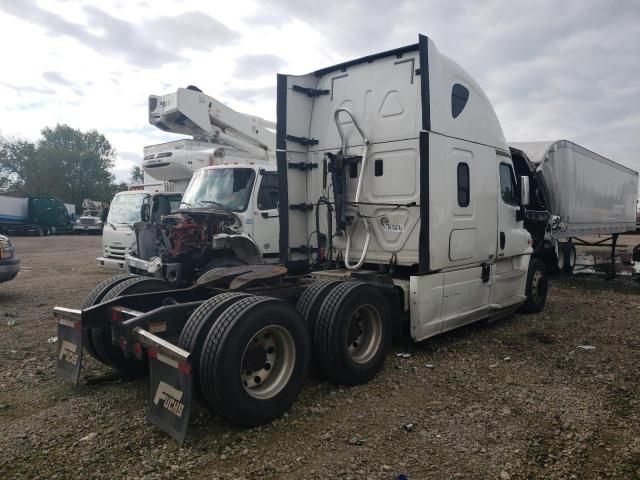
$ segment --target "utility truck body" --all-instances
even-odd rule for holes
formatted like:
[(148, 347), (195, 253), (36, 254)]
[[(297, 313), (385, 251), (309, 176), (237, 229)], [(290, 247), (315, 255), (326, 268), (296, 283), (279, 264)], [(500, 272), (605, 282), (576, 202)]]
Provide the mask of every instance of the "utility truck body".
[[(245, 426), (266, 423), (285, 412), (299, 394), (311, 356), (328, 380), (345, 386), (367, 382), (381, 370), (394, 333), (409, 332), (413, 340), (421, 340), (472, 321), (508, 315), (519, 308), (531, 313), (542, 311), (546, 297), (546, 270), (532, 247), (532, 238), (524, 223), (530, 177), (524, 176), (517, 183), (510, 152), (491, 104), (474, 80), (454, 62), (440, 54), (428, 37), (420, 36), (417, 44), (351, 61), (302, 76), (279, 75), (277, 93), (277, 168), (279, 188), (279, 252), (282, 265), (244, 265), (208, 270), (191, 287), (178, 289), (157, 278), (117, 276), (97, 286), (79, 310), (58, 307), (58, 373), (76, 384), (79, 379), (83, 348), (103, 362), (130, 374), (144, 370), (140, 360), (148, 358), (150, 369), (150, 420), (181, 442), (185, 439), (194, 387), (218, 415)], [(182, 218), (180, 241), (193, 242), (200, 227)], [(233, 217), (219, 223), (231, 227)]]

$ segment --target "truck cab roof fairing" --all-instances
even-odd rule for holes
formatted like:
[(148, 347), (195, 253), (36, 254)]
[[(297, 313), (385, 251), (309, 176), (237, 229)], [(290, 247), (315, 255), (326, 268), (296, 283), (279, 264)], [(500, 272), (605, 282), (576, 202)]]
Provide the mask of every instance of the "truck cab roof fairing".
[[(325, 151), (338, 151), (342, 145), (333, 118), (334, 109), (347, 107), (357, 114), (372, 143), (396, 142), (402, 140), (419, 139), (420, 188), (420, 218), (428, 218), (429, 206), (429, 136), (442, 135), (488, 146), (508, 154), (509, 150), (493, 107), (482, 90), (469, 74), (449, 58), (439, 53), (435, 45), (427, 36), (419, 35), (418, 43), (349, 61), (300, 76), (278, 75), (276, 146), (279, 172), (288, 170), (293, 158), (303, 155), (321, 155)], [(294, 173), (288, 172), (280, 177), (280, 224), (281, 260), (288, 263), (291, 259), (290, 248), (301, 248), (307, 241), (296, 237), (296, 226), (291, 222), (301, 214), (290, 210), (288, 205), (305, 203), (306, 193), (294, 183), (305, 182), (303, 178), (292, 180)], [(428, 221), (420, 223), (419, 264), (421, 272), (429, 272)], [(468, 93), (464, 106), (454, 119), (452, 112), (452, 97), (455, 85), (461, 85)], [(349, 122), (341, 122), (345, 127), (348, 146), (356, 149), (363, 144), (360, 136)], [(402, 89), (401, 94), (394, 97), (393, 88), (397, 83)], [(373, 82), (374, 73), (383, 77)], [(405, 114), (394, 116), (397, 110), (403, 110)], [(379, 63), (389, 67), (378, 67)], [(370, 95), (369, 100), (361, 96)]]

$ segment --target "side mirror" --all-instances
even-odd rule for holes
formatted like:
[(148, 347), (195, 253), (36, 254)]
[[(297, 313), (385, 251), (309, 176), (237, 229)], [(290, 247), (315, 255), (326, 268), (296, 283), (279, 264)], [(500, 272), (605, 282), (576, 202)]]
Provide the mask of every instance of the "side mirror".
[(151, 212), (150, 197), (146, 197), (143, 201), (143, 203), (141, 206), (140, 213), (141, 221), (144, 222), (149, 222), (151, 218)]
[(520, 176), (520, 206), (525, 207), (529, 205), (530, 201), (530, 190), (529, 177), (525, 176)]

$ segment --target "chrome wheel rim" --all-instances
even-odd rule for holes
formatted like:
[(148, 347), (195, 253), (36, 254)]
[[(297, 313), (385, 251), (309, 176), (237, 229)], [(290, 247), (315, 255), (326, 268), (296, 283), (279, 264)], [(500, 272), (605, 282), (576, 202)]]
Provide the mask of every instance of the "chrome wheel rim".
[(262, 329), (255, 334), (246, 346), (242, 357), (240, 374), (242, 383), (246, 392), (253, 397), (259, 399), (268, 399), (277, 395), (287, 384), (293, 372), (296, 355), (294, 341), (289, 331), (280, 326), (272, 325)]
[(379, 349), (382, 337), (382, 318), (377, 308), (369, 304), (358, 306), (351, 316), (347, 329), (347, 337), (346, 342), (348, 354), (353, 361), (357, 363), (362, 364), (369, 362), (375, 355)]

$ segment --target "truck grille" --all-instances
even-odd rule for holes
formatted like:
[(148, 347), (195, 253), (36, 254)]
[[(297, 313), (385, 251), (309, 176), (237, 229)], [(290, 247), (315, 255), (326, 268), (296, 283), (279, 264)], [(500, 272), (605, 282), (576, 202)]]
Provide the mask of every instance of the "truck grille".
[(80, 224), (83, 225), (95, 225), (96, 222), (95, 219), (87, 218), (81, 218), (80, 220)]
[(122, 246), (105, 246), (105, 257), (124, 261), (126, 255), (130, 253), (130, 248)]

